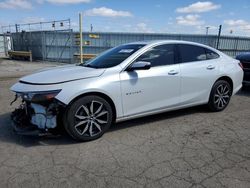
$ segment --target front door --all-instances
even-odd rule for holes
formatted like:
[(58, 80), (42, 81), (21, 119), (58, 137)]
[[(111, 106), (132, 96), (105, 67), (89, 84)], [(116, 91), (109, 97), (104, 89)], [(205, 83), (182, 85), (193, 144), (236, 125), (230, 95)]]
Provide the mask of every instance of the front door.
[(151, 62), (151, 67), (149, 70), (145, 70), (123, 71), (120, 75), (122, 95), (123, 107), (124, 116), (128, 116), (148, 112), (155, 110), (159, 110), (164, 108), (173, 107), (179, 104), (180, 100), (180, 71), (179, 64), (175, 64), (175, 45), (171, 44), (167, 44), (163, 45), (157, 46), (147, 51), (133, 62), (144, 61)]

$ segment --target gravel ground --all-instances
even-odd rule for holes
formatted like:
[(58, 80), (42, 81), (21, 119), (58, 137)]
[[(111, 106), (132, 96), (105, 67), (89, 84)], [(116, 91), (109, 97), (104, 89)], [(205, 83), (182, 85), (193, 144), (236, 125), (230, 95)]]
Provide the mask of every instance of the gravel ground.
[(225, 187), (250, 188), (250, 87), (234, 96), (226, 111), (216, 113), (209, 113), (202, 107), (191, 108), (152, 116), (116, 124), (101, 138), (95, 141), (83, 143), (77, 143), (66, 135), (58, 138), (39, 138), (18, 136), (13, 133), (11, 128), (10, 113), (13, 109), (9, 104), (14, 95), (9, 91), (9, 87), (18, 80), (20, 76), (41, 68), (54, 66), (50, 63), (31, 63), (16, 61), (0, 60), (0, 170), (0, 187), (47, 187), (155, 187)]

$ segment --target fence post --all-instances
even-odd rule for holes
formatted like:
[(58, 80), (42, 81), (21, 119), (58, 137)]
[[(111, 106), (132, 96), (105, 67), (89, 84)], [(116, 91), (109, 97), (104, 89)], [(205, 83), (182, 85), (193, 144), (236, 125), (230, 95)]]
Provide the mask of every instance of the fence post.
[(46, 53), (46, 45), (45, 32), (43, 31), (41, 32), (42, 36), (41, 38), (42, 48), (42, 60), (45, 61)]
[(72, 29), (70, 29), (69, 33), (70, 31), (70, 53), (69, 53), (70, 55), (69, 59), (70, 57), (70, 62), (71, 64), (74, 63), (74, 55), (73, 51), (74, 43), (74, 34)]
[(217, 50), (219, 47), (219, 45), (221, 33), (222, 25), (221, 26), (220, 24), (219, 29), (217, 40)]
[(234, 50), (234, 56), (238, 55), (237, 54), (238, 49), (237, 51), (238, 47), (239, 37), (235, 37), (235, 41)]
[(80, 13), (79, 16), (79, 25), (80, 39), (80, 62), (82, 65), (83, 61), (83, 44), (82, 29), (82, 13)]

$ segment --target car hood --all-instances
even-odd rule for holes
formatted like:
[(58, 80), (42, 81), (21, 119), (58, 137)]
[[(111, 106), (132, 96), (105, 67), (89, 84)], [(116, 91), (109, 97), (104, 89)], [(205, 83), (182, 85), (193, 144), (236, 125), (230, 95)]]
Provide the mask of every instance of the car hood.
[(95, 77), (101, 76), (104, 73), (105, 69), (96, 69), (82, 66), (72, 65), (66, 65), (68, 66), (64, 66), (43, 70), (39, 71), (27, 76), (21, 78), (19, 82), (23, 83), (39, 85), (57, 84), (77, 80)]

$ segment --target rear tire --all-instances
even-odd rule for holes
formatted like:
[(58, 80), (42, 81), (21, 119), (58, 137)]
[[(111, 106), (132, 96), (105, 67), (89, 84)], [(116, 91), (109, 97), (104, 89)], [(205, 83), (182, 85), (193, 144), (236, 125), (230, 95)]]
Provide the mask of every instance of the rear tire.
[(113, 117), (112, 109), (109, 103), (104, 99), (98, 96), (92, 95), (90, 96), (86, 96), (79, 99), (72, 103), (66, 111), (64, 118), (64, 126), (69, 135), (73, 138), (79, 141), (90, 141), (99, 138), (108, 130), (111, 125)]
[(218, 80), (213, 86), (213, 87), (211, 91), (209, 99), (208, 106), (211, 111), (216, 112), (224, 110), (227, 106), (229, 104), (232, 93), (232, 89), (230, 85), (227, 81), (223, 80)]

